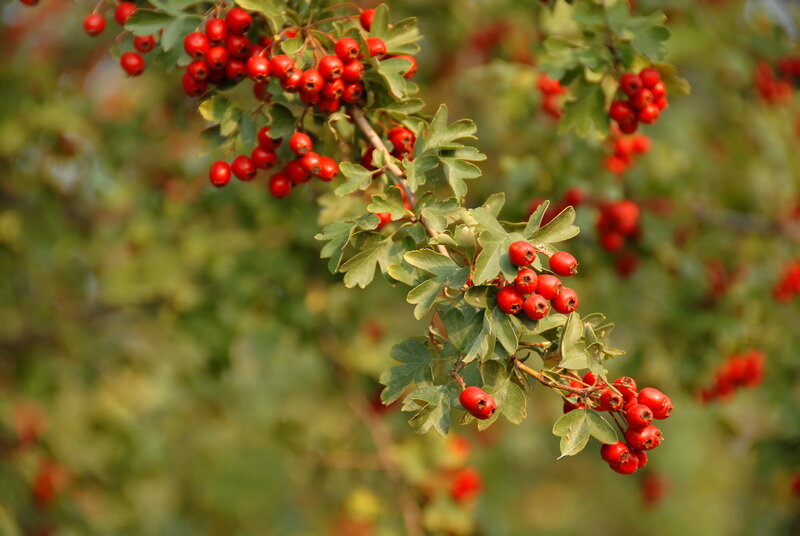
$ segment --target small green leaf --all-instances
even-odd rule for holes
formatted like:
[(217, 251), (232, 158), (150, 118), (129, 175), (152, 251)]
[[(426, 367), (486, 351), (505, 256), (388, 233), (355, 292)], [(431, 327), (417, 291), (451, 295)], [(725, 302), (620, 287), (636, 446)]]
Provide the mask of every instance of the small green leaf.
[(576, 370), (584, 369), (588, 367), (588, 357), (585, 348), (585, 344), (583, 340), (583, 325), (581, 321), (580, 316), (577, 312), (572, 312), (567, 318), (566, 322), (562, 331), (559, 343), (561, 352), (561, 359), (559, 367)]
[(358, 190), (364, 190), (371, 185), (373, 173), (360, 165), (349, 162), (341, 162), (338, 166), (345, 180), (335, 190), (336, 195), (343, 196)]
[(389, 266), (388, 255), (393, 242), (388, 238), (374, 241), (368, 244), (360, 251), (341, 266), (340, 271), (344, 273), (344, 283), (346, 287), (351, 288), (357, 286), (364, 288), (371, 283), (374, 277), (375, 269), (378, 264), (385, 268)]
[(138, 36), (145, 36), (158, 33), (169, 25), (174, 20), (173, 16), (161, 11), (146, 9), (140, 7), (128, 18), (125, 24), (125, 29)]
[(609, 132), (609, 118), (605, 108), (605, 99), (601, 85), (588, 82), (581, 78), (572, 87), (571, 95), (575, 97), (564, 106), (564, 114), (559, 123), (558, 133), (562, 135), (574, 130), (579, 137), (587, 137), (593, 130), (604, 136)]
[(388, 369), (382, 373), (379, 380), (385, 387), (381, 393), (381, 401), (387, 405), (395, 401), (413, 383), (420, 385), (433, 382), (432, 368), (433, 356), (420, 339), (409, 339), (394, 346), (391, 351), (391, 357), (404, 364)]
[(161, 37), (160, 44), (164, 51), (169, 51), (182, 42), (185, 36), (195, 30), (203, 20), (200, 16), (192, 15), (183, 15), (174, 19), (165, 29)]
[(527, 237), (531, 242), (540, 242), (548, 244), (562, 242), (571, 239), (579, 234), (580, 228), (573, 224), (576, 215), (573, 207), (569, 206), (560, 213), (546, 225), (540, 228)]
[(284, 5), (276, 0), (235, 0), (238, 5), (245, 9), (259, 12), (265, 15), (269, 22), (273, 33), (278, 33), (284, 25), (286, 21), (286, 10)]
[(618, 437), (616, 431), (612, 425), (607, 421), (597, 412), (593, 410), (587, 410), (587, 422), (589, 433), (601, 442), (607, 444), (613, 444), (618, 441)]
[(572, 411), (561, 416), (555, 423), (553, 429), (553, 434), (562, 438), (560, 443), (561, 457), (574, 455), (583, 450), (588, 442), (590, 435), (589, 426), (587, 420), (587, 410), (581, 408)]

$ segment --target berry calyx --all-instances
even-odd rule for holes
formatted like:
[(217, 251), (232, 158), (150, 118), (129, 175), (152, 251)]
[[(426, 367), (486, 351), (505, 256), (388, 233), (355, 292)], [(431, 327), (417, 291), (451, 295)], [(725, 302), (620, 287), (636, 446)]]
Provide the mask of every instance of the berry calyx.
[(222, 46), (215, 46), (210, 48), (206, 54), (206, 63), (213, 69), (218, 71), (224, 69), (228, 61), (228, 52), (226, 48)]
[(598, 402), (600, 411), (617, 411), (623, 408), (624, 402), (622, 396), (607, 387), (600, 390), (600, 394)]
[(635, 404), (627, 408), (625, 412), (625, 416), (629, 426), (630, 427), (636, 430), (642, 429), (650, 425), (653, 419), (653, 412), (648, 406), (638, 403), (640, 404)]
[(574, 256), (569, 253), (564, 251), (560, 251), (552, 255), (549, 261), (550, 269), (558, 275), (566, 277), (576, 274), (578, 271), (578, 262)]
[(370, 37), (366, 40), (369, 53), (370, 57), (383, 58), (387, 53), (387, 48), (385, 43), (382, 39), (375, 37)]
[(146, 36), (136, 36), (133, 42), (134, 46), (138, 52), (143, 53), (148, 53), (152, 51), (155, 47), (155, 39), (153, 35), (148, 35)]
[(270, 72), (276, 77), (281, 80), (284, 79), (295, 71), (295, 63), (293, 59), (286, 55), (276, 55), (270, 61)]
[(494, 398), (477, 386), (471, 386), (462, 390), (459, 398), (461, 404), (470, 414), (479, 419), (485, 420), (491, 418), (496, 410), (496, 402)]
[(650, 450), (660, 445), (663, 440), (662, 431), (653, 425), (649, 425), (641, 429), (628, 428), (625, 433), (625, 439), (630, 448), (641, 450)]
[(508, 252), (511, 263), (516, 266), (522, 267), (530, 265), (536, 257), (536, 251), (532, 244), (526, 241), (516, 241), (510, 245)]
[(531, 294), (536, 291), (538, 280), (538, 275), (533, 269), (527, 268), (523, 268), (518, 273), (514, 281), (514, 288), (520, 293), (524, 295)]
[(500, 290), (497, 295), (497, 303), (502, 312), (515, 315), (522, 311), (524, 300), (523, 296), (512, 286), (508, 286), (501, 289)]
[(338, 56), (334, 55), (326, 55), (319, 60), (318, 66), (318, 70), (323, 77), (327, 80), (335, 80), (341, 77), (344, 69), (344, 64)]
[(299, 156), (307, 155), (313, 148), (313, 142), (309, 135), (302, 132), (296, 132), (289, 138), (289, 146), (290, 150)]
[(611, 465), (618, 465), (626, 462), (631, 456), (628, 446), (621, 442), (610, 444), (603, 444), (600, 451), (601, 457), (606, 462)]
[(577, 293), (571, 288), (562, 286), (561, 290), (555, 298), (551, 300), (551, 302), (553, 309), (562, 314), (569, 314), (573, 312), (578, 308), (579, 302)]
[(635, 456), (630, 456), (627, 461), (617, 465), (610, 465), (610, 468), (617, 473), (626, 475), (635, 473), (638, 469), (638, 458)]
[(526, 298), (523, 303), (523, 310), (526, 316), (532, 320), (538, 320), (545, 317), (549, 313), (550, 307), (548, 301), (542, 296), (538, 294), (532, 294)]
[(354, 39), (345, 37), (338, 40), (335, 44), (334, 49), (337, 56), (344, 62), (356, 59), (361, 55), (360, 46), (358, 42)]
[(627, 73), (621, 76), (619, 83), (621, 91), (630, 97), (634, 96), (643, 86), (641, 78), (637, 75), (633, 73)]

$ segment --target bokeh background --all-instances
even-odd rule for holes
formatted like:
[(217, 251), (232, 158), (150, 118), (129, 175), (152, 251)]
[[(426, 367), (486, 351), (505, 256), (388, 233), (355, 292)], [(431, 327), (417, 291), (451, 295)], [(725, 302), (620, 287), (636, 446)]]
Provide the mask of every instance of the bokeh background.
[[(653, 148), (619, 177), (604, 167), (613, 150), (607, 141), (560, 135), (537, 87), (543, 35), (566, 24), (562, 3), (545, 11), (539, 2), (503, 0), (392, 0), (393, 17), (419, 16), (423, 34), (419, 81), (431, 110), (444, 101), (455, 115), (476, 119), (486, 161), (484, 178), (471, 184), (473, 203), (505, 190), (508, 219), (522, 219), (536, 199), (560, 201), (571, 187), (585, 193), (577, 211), (583, 232), (573, 247), (583, 269), (575, 282), (584, 311), (601, 310), (617, 323), (612, 340), (629, 353), (609, 365), (611, 375), (630, 374), (671, 394), (677, 411), (663, 426), (666, 440), (646, 469), (629, 478), (610, 472), (593, 447), (576, 457), (558, 460), (558, 442), (549, 431), (562, 406), (552, 392), (535, 392), (523, 425), (499, 423), (483, 433), (462, 427), (451, 439), (413, 435), (398, 407), (379, 408), (377, 375), (391, 364), (388, 351), (395, 342), (421, 332), (401, 289), (383, 283), (349, 291), (327, 271), (314, 238), (327, 197), (309, 189), (277, 202), (267, 194), (265, 178), (215, 191), (204, 176), (215, 150), (199, 136), (203, 123), (180, 89), (179, 74), (151, 64), (140, 78), (127, 79), (108, 50), (113, 31), (91, 40), (80, 29), (90, 3), (42, 0), (36, 8), (5, 0), (0, 8), (0, 163), (5, 172), (0, 180), (0, 535), (389, 535), (405, 533), (401, 512), (413, 502), (430, 534), (759, 535), (800, 535), (800, 317), (796, 298), (774, 293), (785, 272), (800, 256), (800, 123), (794, 79), (780, 70), (779, 61), (799, 55), (794, 3), (727, 0), (641, 0), (640, 11), (666, 10), (672, 34), (668, 59), (694, 88), (690, 96), (674, 97), (658, 124), (645, 129)], [(634, 199), (644, 212), (640, 237), (626, 249), (625, 262), (601, 249), (595, 225), (603, 201)], [(700, 396), (730, 356), (753, 350), (764, 352), (764, 383), (708, 402)], [(482, 488), (470, 494), (453, 493), (454, 480), (467, 474)], [(766, 92), (764, 79), (771, 69), (786, 89)]]

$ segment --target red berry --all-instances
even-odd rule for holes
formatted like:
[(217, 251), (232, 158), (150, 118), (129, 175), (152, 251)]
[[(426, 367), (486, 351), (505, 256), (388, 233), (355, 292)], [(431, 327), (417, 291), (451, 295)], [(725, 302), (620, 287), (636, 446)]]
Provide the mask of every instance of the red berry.
[(347, 103), (351, 104), (355, 104), (360, 100), (364, 93), (364, 86), (362, 82), (357, 82), (351, 83), (345, 85), (341, 96), (342, 100)]
[(212, 164), (209, 169), (209, 179), (213, 186), (220, 187), (224, 186), (231, 180), (231, 167), (227, 162), (221, 161), (217, 161)]
[(479, 419), (489, 419), (495, 413), (496, 407), (496, 403), (493, 397), (481, 389), (475, 386), (464, 388), (460, 395), (460, 402), (466, 411)]
[(636, 472), (638, 468), (638, 458), (635, 456), (630, 456), (627, 461), (621, 464), (617, 465), (610, 465), (610, 468), (614, 471), (618, 473), (627, 475), (632, 474)]
[(549, 303), (543, 296), (534, 293), (528, 296), (524, 301), (523, 306), (523, 310), (526, 316), (532, 320), (538, 320), (545, 317), (549, 313), (550, 307)]
[(666, 86), (663, 82), (659, 81), (649, 89), (651, 92), (655, 102), (665, 97), (667, 92)]
[(225, 77), (230, 80), (235, 81), (243, 80), (247, 75), (246, 64), (241, 60), (233, 58), (229, 58), (225, 68)]
[(208, 83), (206, 81), (194, 79), (188, 71), (183, 76), (181, 82), (185, 93), (190, 97), (200, 97), (205, 93), (208, 87)]
[(329, 99), (333, 100), (338, 99), (342, 96), (344, 88), (344, 83), (341, 79), (338, 79), (327, 82), (323, 87), (321, 93), (321, 97), (325, 99)]
[(511, 286), (507, 286), (500, 290), (497, 295), (497, 303), (502, 312), (508, 314), (517, 314), (522, 311), (524, 299), (522, 295)]
[(525, 295), (535, 293), (538, 281), (538, 276), (536, 272), (529, 268), (523, 268), (518, 273), (514, 282), (514, 286), (517, 291)]
[(528, 241), (516, 241), (510, 245), (508, 253), (510, 260), (513, 265), (521, 267), (530, 265), (536, 257), (536, 250)]
[(251, 44), (246, 36), (231, 34), (227, 36), (225, 43), (225, 47), (228, 52), (229, 56), (239, 59), (243, 59), (249, 56), (250, 48)]
[(388, 138), (395, 150), (399, 150), (405, 152), (411, 152), (415, 143), (415, 136), (413, 132), (407, 128), (403, 127), (396, 127), (388, 131)]
[(382, 212), (374, 214), (379, 218), (379, 222), (377, 228), (380, 229), (392, 221), (391, 213), (385, 212)]
[(231, 165), (231, 170), (236, 177), (243, 181), (249, 181), (254, 179), (256, 175), (257, 169), (252, 160), (248, 157), (243, 155), (238, 155), (233, 161)]
[(193, 32), (186, 35), (184, 39), (184, 49), (189, 56), (195, 59), (204, 59), (210, 48), (210, 42), (205, 34), (198, 32)]
[(335, 160), (331, 158), (327, 157), (322, 157), (317, 175), (319, 179), (327, 182), (332, 180), (338, 175), (339, 171), (339, 167)]
[(270, 151), (274, 151), (281, 143), (281, 139), (273, 139), (269, 134), (269, 127), (262, 127), (257, 134), (257, 139), (260, 147)]
[(292, 184), (298, 184), (307, 182), (311, 177), (305, 168), (301, 163), (299, 157), (287, 163), (284, 169), (284, 172)]
[(573, 275), (578, 272), (578, 263), (574, 256), (563, 250), (552, 255), (549, 260), (550, 268), (556, 274), (564, 277)]
[(251, 153), (251, 159), (256, 167), (263, 169), (269, 169), (273, 167), (277, 161), (277, 157), (274, 151), (265, 149), (260, 146), (256, 146)]
[(617, 100), (612, 102), (609, 111), (610, 118), (619, 123), (634, 120), (635, 118), (635, 114), (632, 108), (626, 101)]
[(301, 91), (308, 93), (319, 93), (322, 89), (325, 83), (324, 79), (318, 70), (314, 69), (308, 69), (303, 73), (301, 81)]
[(635, 153), (639, 154), (643, 154), (648, 153), (650, 149), (652, 144), (650, 139), (645, 135), (641, 134), (633, 137), (633, 148)]
[(625, 376), (615, 379), (612, 385), (621, 393), (626, 403), (637, 396), (636, 388), (637, 388), (636, 382), (633, 378)]
[(247, 60), (246, 67), (248, 76), (257, 82), (265, 80), (269, 75), (269, 70), (270, 62), (265, 56), (252, 56)]
[(368, 48), (370, 57), (383, 58), (387, 53), (387, 48), (385, 43), (382, 39), (375, 37), (370, 37), (366, 40)]
[(370, 31), (375, 14), (375, 9), (365, 9), (360, 15), (359, 19), (362, 26), (365, 30)]
[(648, 406), (638, 403), (629, 407), (625, 410), (627, 423), (630, 427), (636, 430), (640, 430), (650, 425), (653, 419), (653, 412)]
[(664, 393), (657, 389), (650, 387), (646, 387), (639, 392), (638, 397), (639, 403), (647, 406), (653, 411), (655, 419), (665, 419), (671, 414), (673, 407), (671, 400)]
[(643, 86), (647, 88), (652, 88), (661, 81), (661, 76), (659, 71), (654, 68), (651, 67), (640, 70), (639, 77)]
[(315, 92), (311, 93), (304, 91), (301, 86), (300, 91), (300, 99), (303, 104), (310, 105), (314, 105), (318, 104), (321, 98), (319, 92)]
[(220, 45), (224, 43), (227, 37), (228, 30), (225, 21), (219, 18), (213, 18), (206, 21), (205, 31), (207, 38), (215, 45)]
[(309, 174), (316, 176), (319, 172), (321, 168), (321, 156), (311, 150), (300, 159), (302, 165)]
[(647, 124), (651, 124), (656, 122), (660, 114), (660, 109), (656, 104), (650, 103), (645, 106), (639, 111), (637, 115), (637, 119), (641, 122)]
[(621, 76), (619, 83), (621, 91), (630, 97), (636, 94), (643, 86), (641, 78), (637, 75), (632, 73), (627, 73)]
[(313, 142), (309, 135), (302, 132), (296, 132), (289, 138), (289, 147), (291, 151), (300, 156), (304, 155), (313, 149)]
[(599, 409), (602, 411), (617, 411), (623, 408), (624, 402), (622, 397), (611, 389), (607, 387), (600, 390), (599, 403)]
[(571, 288), (562, 286), (561, 290), (556, 297), (550, 300), (554, 310), (563, 314), (567, 314), (571, 313), (577, 309), (579, 304), (579, 300), (576, 292)]
[(135, 48), (141, 53), (148, 53), (152, 51), (155, 47), (155, 39), (153, 35), (148, 35), (146, 36), (139, 36), (135, 37), (133, 43)]
[(358, 58), (361, 54), (359, 43), (355, 39), (344, 37), (337, 41), (334, 48), (337, 56), (344, 62)]
[(634, 449), (635, 450), (631, 450), (631, 454), (637, 457), (638, 461), (638, 469), (644, 468), (647, 464), (648, 460), (648, 456), (646, 452), (647, 451)]
[(406, 71), (404, 75), (404, 79), (410, 79), (416, 74), (418, 67), (417, 59), (410, 55), (398, 55), (394, 58), (400, 58), (406, 60), (410, 65)]
[(646, 88), (642, 88), (630, 98), (629, 102), (632, 107), (636, 110), (641, 110), (654, 101), (654, 96), (651, 90)]
[(228, 30), (232, 33), (242, 35), (246, 33), (250, 28), (252, 24), (252, 18), (250, 14), (242, 8), (235, 7), (227, 12), (225, 20)]
[(619, 121), (618, 125), (621, 132), (625, 134), (631, 134), (637, 131), (638, 125), (638, 121), (635, 117), (633, 120), (620, 122)]
[(271, 195), (275, 198), (283, 198), (290, 194), (292, 189), (292, 184), (288, 178), (283, 173), (277, 173), (270, 178), (268, 186)]
[(658, 428), (652, 425), (650, 425), (638, 430), (632, 428), (628, 428), (625, 433), (625, 439), (630, 448), (638, 450), (650, 450), (659, 446), (663, 439), (661, 432)]
[(270, 68), (271, 73), (276, 77), (282, 80), (295, 71), (295, 63), (293, 59), (286, 55), (277, 55), (271, 59)]
[(138, 76), (145, 70), (145, 62), (141, 55), (135, 52), (124, 52), (120, 58), (120, 65), (127, 74), (131, 76)]
[(563, 288), (561, 280), (554, 276), (547, 274), (543, 274), (538, 277), (537, 288), (537, 292), (545, 298), (545, 299), (552, 300), (557, 297)]
[(654, 102), (656, 106), (660, 111), (665, 109), (668, 105), (668, 101), (665, 97), (661, 97)]
[(600, 453), (602, 459), (611, 465), (618, 465), (626, 462), (630, 457), (630, 452), (628, 446), (621, 442), (610, 444), (602, 444)]
[(596, 375), (590, 371), (587, 371), (582, 378), (583, 383), (589, 386), (593, 386), (596, 384), (598, 379)]
[(124, 26), (125, 23), (128, 19), (137, 9), (135, 5), (132, 2), (124, 1), (119, 3), (115, 10), (114, 17), (117, 22), (120, 26)]
[(345, 63), (342, 74), (342, 79), (346, 82), (351, 83), (359, 81), (363, 77), (364, 69), (362, 62), (358, 60), (353, 60)]
[(344, 64), (340, 58), (334, 55), (326, 55), (319, 60), (317, 69), (326, 80), (334, 80), (341, 77), (344, 68)]
[(194, 80), (198, 82), (204, 82), (208, 79), (209, 70), (207, 65), (205, 61), (199, 60), (195, 60), (188, 65), (186, 69), (187, 74)]
[(472, 467), (466, 467), (459, 470), (455, 476), (450, 487), (450, 494), (456, 502), (463, 503), (470, 501), (479, 495), (483, 488), (483, 482), (480, 473)]
[(84, 19), (83, 24), (84, 31), (91, 37), (99, 35), (104, 31), (106, 24), (105, 18), (100, 13), (88, 13)]
[(293, 70), (292, 72), (281, 80), (281, 87), (287, 92), (291, 93), (295, 93), (300, 91), (303, 73), (299, 70)]
[(328, 113), (333, 113), (337, 111), (341, 108), (341, 100), (337, 99), (320, 98), (317, 104), (318, 109), (323, 112)]
[(207, 63), (213, 70), (223, 70), (227, 64), (228, 58), (228, 53), (225, 47), (221, 46), (214, 46), (207, 51), (206, 58)]

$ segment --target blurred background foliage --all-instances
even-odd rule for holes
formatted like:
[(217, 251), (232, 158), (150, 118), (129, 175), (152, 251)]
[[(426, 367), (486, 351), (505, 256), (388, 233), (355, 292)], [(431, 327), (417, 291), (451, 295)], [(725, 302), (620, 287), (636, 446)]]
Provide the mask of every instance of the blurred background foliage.
[[(418, 15), (424, 35), (419, 79), (430, 107), (446, 101), (453, 115), (477, 120), (482, 150), (489, 155), (484, 178), (471, 184), (474, 204), (496, 191), (507, 192), (507, 218), (524, 218), (535, 198), (561, 199), (570, 187), (583, 188), (587, 201), (577, 209), (583, 232), (574, 249), (583, 266), (576, 284), (584, 311), (601, 310), (617, 323), (613, 342), (630, 353), (611, 365), (613, 375), (630, 374), (669, 393), (678, 410), (663, 427), (667, 441), (643, 472), (630, 479), (611, 473), (593, 452), (558, 461), (558, 443), (549, 431), (561, 405), (553, 393), (535, 393), (522, 426), (499, 423), (482, 434), (464, 428), (459, 439), (412, 435), (397, 407), (378, 409), (376, 376), (388, 365), (391, 344), (421, 331), (401, 290), (385, 284), (347, 291), (319, 259), (316, 192), (309, 188), (281, 202), (269, 198), (264, 179), (216, 191), (206, 184), (209, 147), (198, 136), (203, 124), (179, 88), (179, 75), (152, 64), (141, 78), (127, 80), (106, 48), (112, 37), (87, 38), (79, 26), (92, 5), (43, 0), (36, 9), (5, 1), (0, 11), (4, 55), (0, 63), (0, 162), (9, 171), (0, 188), (0, 534), (200, 535), (205, 534), (402, 534), (410, 497), (430, 534), (690, 534), (800, 534), (800, 494), (791, 491), (800, 469), (800, 368), (797, 300), (779, 303), (772, 293), (785, 265), (800, 256), (797, 221), (800, 180), (797, 96), (771, 103), (753, 85), (758, 63), (798, 54), (789, 6), (735, 1), (641, 0), (640, 11), (665, 10), (670, 18), (669, 60), (694, 87), (689, 97), (674, 97), (659, 124), (645, 129), (654, 146), (621, 179), (603, 168), (609, 142), (556, 135), (557, 122), (543, 111), (536, 85), (542, 36), (568, 23), (560, 0), (551, 10), (529, 0), (393, 1), (394, 15)], [(598, 203), (627, 197), (643, 207), (641, 235), (631, 251), (639, 261), (633, 275), (619, 276), (614, 257), (600, 249), (595, 228)], [(728, 356), (755, 348), (766, 355), (765, 384), (704, 405), (698, 395)], [(464, 497), (452, 491), (466, 464), (479, 470), (483, 489)]]

